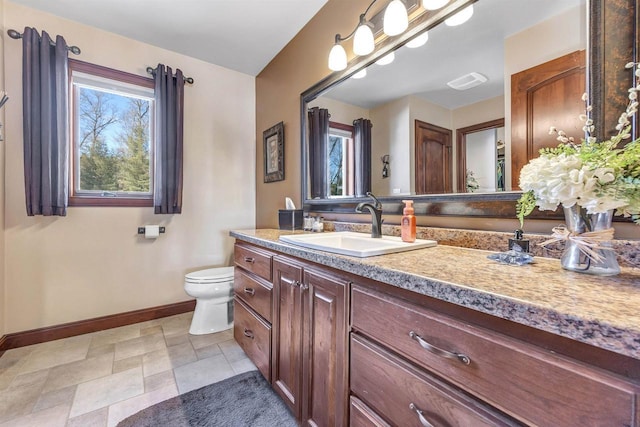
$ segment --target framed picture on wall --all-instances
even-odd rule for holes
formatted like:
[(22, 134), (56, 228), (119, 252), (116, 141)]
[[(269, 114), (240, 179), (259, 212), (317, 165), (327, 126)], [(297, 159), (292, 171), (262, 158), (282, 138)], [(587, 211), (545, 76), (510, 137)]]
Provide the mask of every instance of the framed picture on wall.
[(266, 183), (284, 180), (284, 129), (283, 122), (281, 122), (263, 132), (264, 152), (264, 182)]

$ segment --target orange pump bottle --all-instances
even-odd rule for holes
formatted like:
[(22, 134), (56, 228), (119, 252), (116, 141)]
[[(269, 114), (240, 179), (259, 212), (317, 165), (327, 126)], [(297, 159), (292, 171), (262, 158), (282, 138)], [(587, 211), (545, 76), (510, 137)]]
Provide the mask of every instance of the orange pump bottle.
[(402, 200), (405, 205), (403, 212), (403, 216), (401, 222), (401, 235), (402, 241), (410, 243), (414, 242), (416, 239), (416, 219), (414, 215), (413, 200)]

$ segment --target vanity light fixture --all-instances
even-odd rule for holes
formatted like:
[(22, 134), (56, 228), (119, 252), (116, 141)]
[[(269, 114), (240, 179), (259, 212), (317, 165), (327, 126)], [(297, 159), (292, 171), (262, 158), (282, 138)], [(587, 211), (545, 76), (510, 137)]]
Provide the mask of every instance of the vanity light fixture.
[(473, 14), (473, 5), (469, 5), (469, 6), (447, 19), (445, 21), (446, 26), (457, 26), (463, 24), (471, 18)]
[(450, 0), (422, 0), (422, 4), (425, 9), (428, 10), (436, 10), (441, 8), (446, 5), (449, 1)]
[(340, 43), (340, 38), (339, 34), (338, 34), (334, 45), (331, 50), (329, 55), (328, 64), (329, 69), (333, 71), (337, 71), (344, 70), (347, 66), (347, 55), (345, 50)]
[(365, 69), (364, 67), (363, 69), (352, 75), (351, 78), (356, 79), (360, 79), (366, 77), (367, 73), (366, 67)]
[(425, 31), (425, 32), (406, 43), (405, 47), (410, 48), (417, 48), (423, 46), (428, 40), (428, 31)]
[(366, 21), (365, 14), (361, 14), (359, 19), (359, 23), (354, 35), (353, 46), (354, 54), (362, 56), (367, 55), (373, 51), (375, 47), (375, 43), (373, 33), (371, 28)]
[(386, 35), (393, 36), (400, 34), (408, 28), (408, 15), (407, 8), (401, 0), (392, 0), (387, 7), (384, 14), (383, 23), (383, 30)]
[(382, 57), (376, 61), (376, 64), (384, 66), (385, 65), (387, 65), (393, 62), (395, 58), (395, 54), (394, 52), (390, 52), (390, 53)]

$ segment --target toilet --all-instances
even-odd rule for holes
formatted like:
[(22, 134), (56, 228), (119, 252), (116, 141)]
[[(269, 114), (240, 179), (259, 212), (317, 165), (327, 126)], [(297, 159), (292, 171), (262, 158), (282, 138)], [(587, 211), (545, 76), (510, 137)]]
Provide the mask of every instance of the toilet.
[(189, 332), (194, 335), (200, 335), (219, 332), (233, 327), (233, 289), (234, 267), (219, 267), (192, 272), (185, 275), (185, 292), (190, 296), (196, 298), (196, 306)]

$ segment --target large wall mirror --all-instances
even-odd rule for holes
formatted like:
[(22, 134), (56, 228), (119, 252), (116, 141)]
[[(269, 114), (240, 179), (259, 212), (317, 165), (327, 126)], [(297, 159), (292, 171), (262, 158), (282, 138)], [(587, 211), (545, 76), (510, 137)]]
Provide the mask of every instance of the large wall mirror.
[[(502, 216), (513, 213), (513, 201), (519, 196), (517, 185), (519, 170), (541, 147), (557, 145), (547, 129), (553, 125), (579, 137), (582, 125), (577, 116), (585, 109), (580, 97), (587, 87), (599, 98), (604, 97), (602, 63), (619, 59), (607, 56), (602, 40), (606, 19), (635, 8), (635, 0), (613, 0), (617, 9), (607, 12), (601, 2), (582, 0), (453, 0), (441, 12), (426, 12), (415, 19), (406, 34), (394, 40), (382, 40), (374, 53), (365, 58), (355, 58), (343, 73), (335, 73), (302, 94), (301, 117), (303, 124), (303, 199), (310, 210), (350, 210), (353, 203), (370, 190), (385, 202), (385, 212), (393, 213), (402, 198), (415, 198), (419, 213)], [(313, 151), (313, 136), (309, 134), (310, 110), (326, 110), (331, 131), (323, 160)], [(472, 3), (475, 10), (471, 19), (459, 26), (446, 26), (443, 19)], [(404, 45), (425, 33), (429, 34), (425, 45), (413, 48)], [(320, 161), (327, 163), (320, 181), (314, 166)], [(381, 66), (378, 60), (386, 57), (393, 52), (394, 62)], [(460, 211), (454, 212), (455, 202), (464, 201)], [(363, 120), (366, 145), (362, 150)], [(441, 203), (453, 202), (444, 211)], [(626, 31), (633, 32), (633, 19)]]

